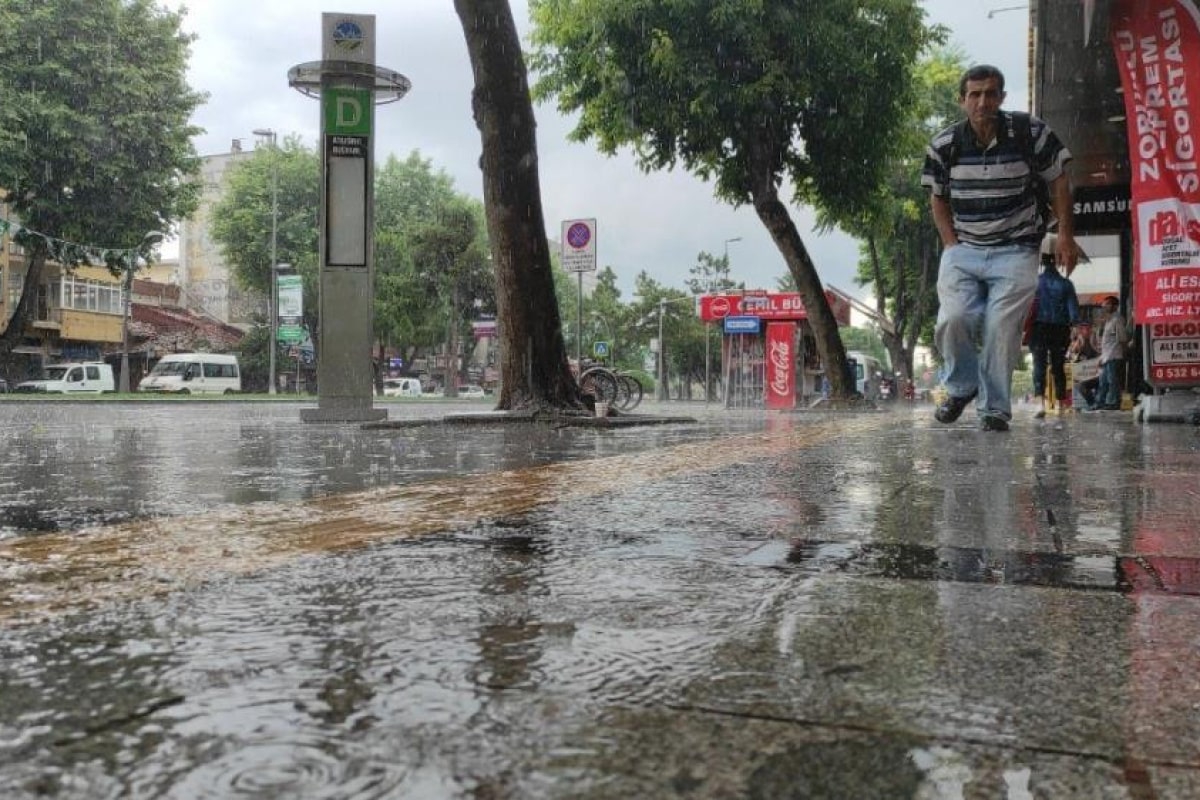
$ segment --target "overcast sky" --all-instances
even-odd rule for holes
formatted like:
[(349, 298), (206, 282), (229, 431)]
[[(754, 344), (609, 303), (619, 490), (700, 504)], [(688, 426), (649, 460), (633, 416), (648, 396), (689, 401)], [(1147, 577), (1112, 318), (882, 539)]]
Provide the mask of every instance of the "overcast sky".
[[(378, 64), (409, 77), (413, 89), (402, 101), (377, 108), (375, 158), (379, 163), (391, 153), (403, 158), (415, 150), (453, 178), (457, 190), (481, 198), (480, 139), (470, 113), (471, 72), (461, 28), (450, 0), (358, 0), (343, 8), (328, 0), (168, 0), (171, 7), (188, 6), (184, 28), (195, 35), (189, 75), (191, 84), (210, 96), (193, 121), (207, 131), (195, 141), (200, 155), (228, 152), (234, 138), (252, 148), (255, 128), (272, 128), (282, 137), (297, 134), (314, 147), (319, 124), (317, 103), (287, 86), (287, 71), (293, 65), (320, 59), (320, 20), (323, 10), (376, 15)], [(562, 219), (596, 218), (599, 264), (613, 267), (626, 300), (632, 292), (634, 278), (641, 270), (668, 286), (682, 289), (699, 251), (722, 255), (727, 239), (741, 238), (728, 245), (733, 277), (751, 288), (774, 289), (787, 267), (751, 208), (734, 209), (713, 199), (711, 186), (684, 172), (642, 174), (628, 153), (606, 159), (589, 144), (570, 144), (565, 137), (573, 123), (549, 105), (535, 106), (545, 224), (552, 239), (557, 239)], [(929, 19), (947, 26), (970, 62), (994, 63), (1005, 72), (1009, 86), (1008, 108), (1027, 109), (1027, 3), (972, 0), (924, 0)], [(793, 216), (824, 281), (863, 297), (867, 294), (852, 283), (858, 242), (846, 233), (813, 234), (813, 214), (806, 208), (792, 207)], [(526, 0), (511, 0), (519, 30), (528, 31)]]

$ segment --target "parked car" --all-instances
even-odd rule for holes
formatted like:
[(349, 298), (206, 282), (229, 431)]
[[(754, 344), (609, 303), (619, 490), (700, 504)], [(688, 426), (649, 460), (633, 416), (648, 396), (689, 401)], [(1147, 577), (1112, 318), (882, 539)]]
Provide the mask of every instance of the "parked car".
[(483, 399), (486, 395), (482, 387), (475, 385), (463, 385), (458, 388), (457, 396), (461, 398), (472, 399)]
[(420, 397), (423, 391), (421, 382), (419, 378), (411, 377), (403, 377), (399, 378), (391, 378), (383, 380), (383, 395), (386, 397)]
[(22, 382), (15, 387), (15, 391), (23, 393), (91, 393), (114, 392), (116, 388), (112, 366), (102, 362), (87, 362), (85, 363), (64, 363), (47, 366), (41, 379)]

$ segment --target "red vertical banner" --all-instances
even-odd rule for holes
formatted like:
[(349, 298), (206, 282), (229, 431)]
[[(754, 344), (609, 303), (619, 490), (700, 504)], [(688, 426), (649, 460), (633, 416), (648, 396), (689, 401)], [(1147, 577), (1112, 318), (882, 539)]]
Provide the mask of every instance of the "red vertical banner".
[(1114, 0), (1111, 18), (1111, 37), (1124, 91), (1130, 156), (1134, 258), (1134, 318), (1137, 323), (1169, 322), (1200, 318), (1200, 14), (1194, 0)]
[(792, 322), (769, 322), (766, 326), (766, 338), (765, 407), (773, 409), (791, 409), (795, 407), (795, 385), (796, 373), (795, 344), (796, 324)]

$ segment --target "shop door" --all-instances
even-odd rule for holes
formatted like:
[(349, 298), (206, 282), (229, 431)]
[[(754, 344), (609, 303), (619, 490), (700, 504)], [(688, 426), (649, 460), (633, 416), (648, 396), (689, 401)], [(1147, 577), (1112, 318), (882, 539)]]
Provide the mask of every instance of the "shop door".
[(726, 408), (762, 408), (764, 399), (765, 366), (764, 355), (764, 338), (760, 335), (739, 334), (723, 336), (723, 355)]

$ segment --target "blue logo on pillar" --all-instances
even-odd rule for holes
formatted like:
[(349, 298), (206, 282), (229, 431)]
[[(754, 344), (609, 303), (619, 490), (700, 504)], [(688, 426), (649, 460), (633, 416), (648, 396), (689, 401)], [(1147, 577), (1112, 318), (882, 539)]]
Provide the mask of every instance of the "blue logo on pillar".
[(352, 20), (344, 20), (335, 24), (332, 34), (332, 41), (336, 46), (346, 50), (354, 50), (361, 46), (365, 38), (364, 32), (360, 25)]

